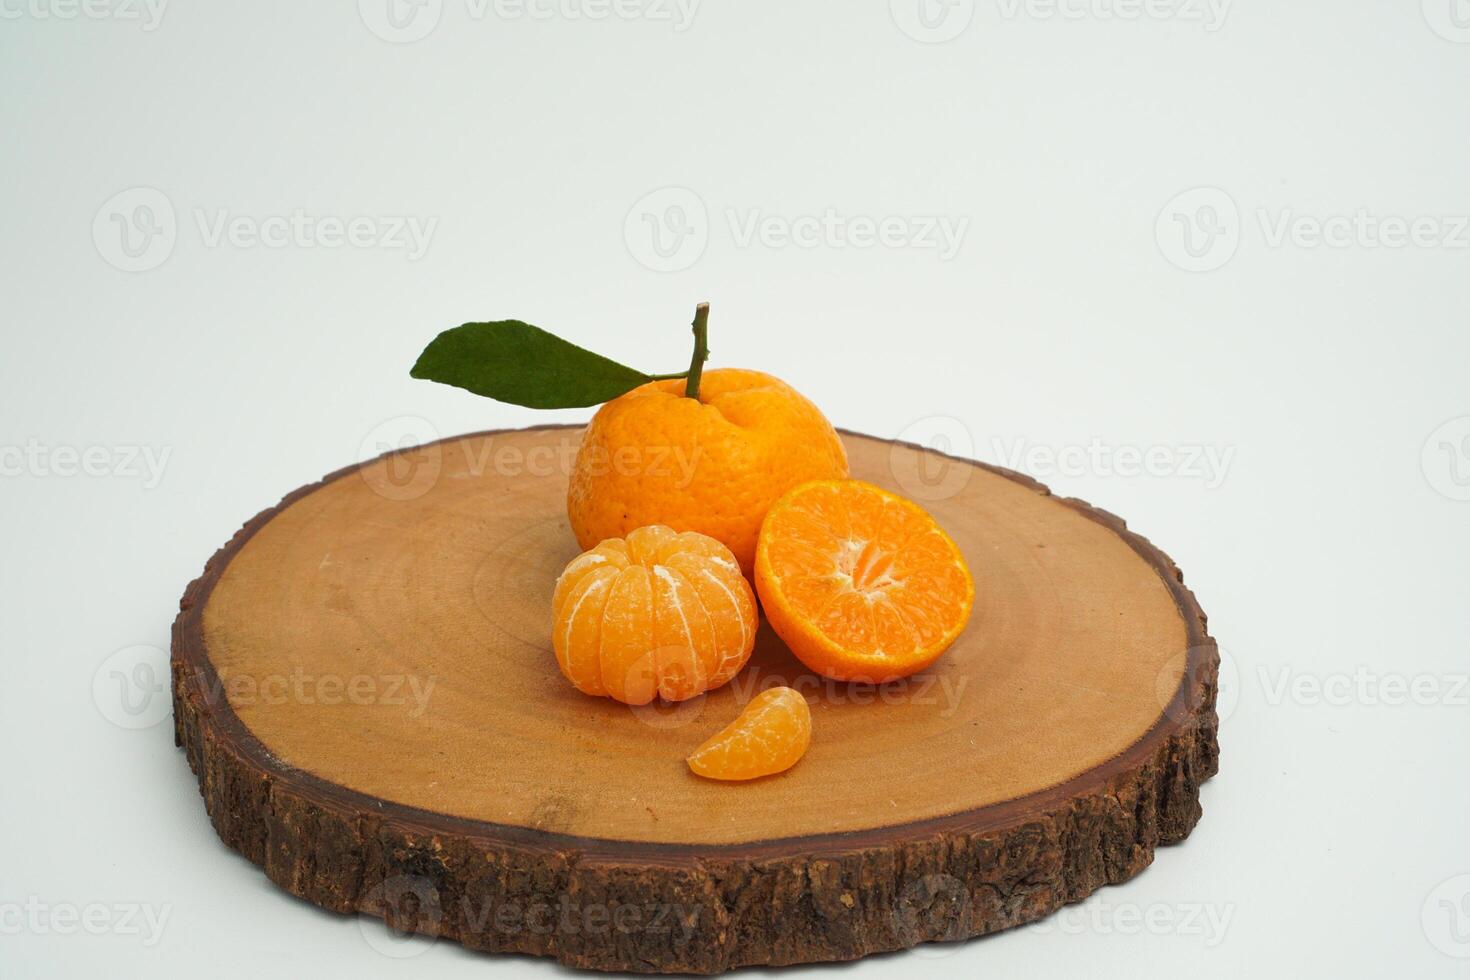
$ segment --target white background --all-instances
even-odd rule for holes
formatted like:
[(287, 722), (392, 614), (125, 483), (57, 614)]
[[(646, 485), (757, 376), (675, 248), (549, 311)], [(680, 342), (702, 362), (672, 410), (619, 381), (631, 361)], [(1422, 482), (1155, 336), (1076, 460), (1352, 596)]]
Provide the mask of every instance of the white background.
[[(713, 364), (759, 367), (791, 381), (843, 426), (882, 435), (934, 435), (1121, 514), (1181, 563), (1228, 655), (1220, 775), (1205, 787), (1199, 828), (1140, 877), (1044, 923), (966, 945), (874, 958), (851, 975), (1326, 976), (1461, 976), (1469, 966), (1470, 861), (1465, 840), (1470, 519), (1470, 237), (1469, 6), (1462, 0), (1244, 0), (1231, 4), (1073, 0), (1063, 14), (1040, 2), (919, 0), (704, 0), (686, 23), (673, 5), (625, 4), (635, 17), (430, 0), (391, 26), (385, 0), (170, 2), (158, 18), (132, 3), (0, 0), (0, 465), (0, 601), (5, 673), (0, 681), (0, 974), (29, 976), (556, 975), (551, 962), (488, 958), (416, 940), (408, 963), (385, 956), (356, 923), (288, 897), (217, 840), (146, 667), (161, 660), (181, 589), (244, 520), (292, 489), (404, 435), (530, 424), (546, 417), (408, 378), (408, 366), (430, 336), (463, 320), (523, 317), (650, 372), (682, 368), (694, 302), (712, 301)], [(297, 213), (313, 222), (368, 218), (363, 244), (328, 247), (306, 230), (266, 247), (242, 236)], [(778, 237), (831, 210), (845, 230), (802, 247)], [(432, 230), (423, 253), (377, 237), (403, 215)], [(965, 227), (952, 255), (923, 233), (932, 215)], [(861, 221), (897, 218), (892, 240), (863, 247)], [(1150, 473), (1117, 473), (1131, 452), (1159, 447)], [(96, 935), (66, 923), (92, 905)], [(114, 670), (136, 686), (125, 710)]]

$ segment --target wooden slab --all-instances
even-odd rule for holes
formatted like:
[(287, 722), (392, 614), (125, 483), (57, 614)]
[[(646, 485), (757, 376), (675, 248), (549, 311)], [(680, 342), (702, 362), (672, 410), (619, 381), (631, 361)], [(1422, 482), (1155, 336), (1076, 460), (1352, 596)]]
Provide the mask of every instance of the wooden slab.
[[(380, 915), (397, 928), (451, 937), (477, 949), (550, 955), (569, 965), (601, 969), (711, 973), (745, 965), (847, 959), (927, 941), (961, 939), (1032, 920), (1146, 868), (1157, 845), (1181, 840), (1199, 819), (1198, 786), (1216, 771), (1216, 656), (1202, 612), (1169, 559), (1114, 518), (1012, 473), (869, 437), (845, 435), (855, 475), (911, 496), (928, 508), (963, 548), (977, 581), (977, 605), (968, 632), (930, 672), (878, 689), (813, 678), (764, 625), (750, 667), (728, 687), (680, 707), (633, 708), (579, 694), (559, 676), (549, 644), (550, 596), (557, 573), (578, 552), (565, 517), (566, 475), (581, 429), (552, 427), (466, 436), (383, 457), (298, 491), (245, 526), (186, 591), (173, 635), (175, 725), (219, 834), (288, 891), (329, 909)], [(762, 687), (796, 685), (813, 704), (814, 736), (809, 755), (788, 774), (740, 786), (694, 778), (682, 759)]]

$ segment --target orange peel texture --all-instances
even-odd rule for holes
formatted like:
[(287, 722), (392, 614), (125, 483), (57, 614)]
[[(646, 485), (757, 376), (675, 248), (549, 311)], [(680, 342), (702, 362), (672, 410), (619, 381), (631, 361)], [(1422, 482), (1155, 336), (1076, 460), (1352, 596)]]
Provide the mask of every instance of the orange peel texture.
[(587, 427), (571, 473), (568, 496), (568, 519), (581, 547), (587, 550), (606, 538), (622, 537), (638, 527), (655, 524), (710, 535), (730, 548), (745, 575), (751, 575), (761, 522), (770, 506), (789, 489), (808, 480), (847, 477), (848, 463), (844, 446), (829, 422), (812, 403), (782, 381), (757, 371), (717, 368), (704, 372), (698, 400), (685, 397), (684, 379), (651, 382), (603, 405)]

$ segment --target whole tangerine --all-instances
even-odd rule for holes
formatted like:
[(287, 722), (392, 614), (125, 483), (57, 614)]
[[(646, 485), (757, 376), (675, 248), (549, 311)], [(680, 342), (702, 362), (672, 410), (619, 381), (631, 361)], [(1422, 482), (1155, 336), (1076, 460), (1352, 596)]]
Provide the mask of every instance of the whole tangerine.
[(834, 428), (815, 405), (783, 381), (757, 370), (715, 369), (703, 372), (696, 398), (687, 397), (684, 379), (652, 381), (602, 405), (587, 428), (571, 473), (567, 512), (573, 532), (584, 549), (647, 525), (664, 524), (678, 531), (695, 531), (712, 537), (729, 547), (747, 578), (753, 573), (760, 526), (769, 508), (790, 489), (809, 480), (845, 478), (849, 473), (845, 449)]

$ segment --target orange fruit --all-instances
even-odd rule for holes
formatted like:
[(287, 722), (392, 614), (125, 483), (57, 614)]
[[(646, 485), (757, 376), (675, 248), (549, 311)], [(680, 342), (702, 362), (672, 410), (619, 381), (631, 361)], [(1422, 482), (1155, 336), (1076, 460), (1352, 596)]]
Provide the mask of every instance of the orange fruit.
[(786, 491), (807, 480), (845, 477), (849, 473), (845, 449), (830, 423), (811, 402), (780, 380), (759, 372), (735, 369), (715, 369), (704, 372), (697, 400), (685, 397), (685, 379), (650, 382), (601, 406), (588, 426), (573, 467), (568, 496), (568, 514), (573, 532), (584, 549), (642, 526), (661, 523), (680, 531), (698, 531), (725, 543), (746, 574), (751, 574), (761, 521), (769, 507)]
[(964, 630), (975, 600), (973, 580), (959, 548), (920, 506), (860, 480), (807, 482), (789, 492), (769, 510), (761, 529), (756, 562), (755, 584), (770, 625), (803, 663), (818, 673), (837, 680), (882, 683), (910, 675), (932, 664)]
[(689, 766), (698, 775), (713, 779), (732, 781), (752, 779), (785, 771), (795, 765), (805, 753), (810, 743), (812, 726), (810, 709), (800, 693), (788, 687), (778, 687), (762, 692), (751, 700), (734, 722), (700, 746), (687, 760)]
[(553, 597), (553, 647), (561, 672), (582, 692), (635, 705), (648, 704), (656, 695), (670, 701), (684, 700), (725, 684), (748, 662), (758, 626), (754, 596), (728, 548), (706, 535), (656, 525), (633, 530), (625, 539), (608, 539), (571, 561), (557, 580)]

